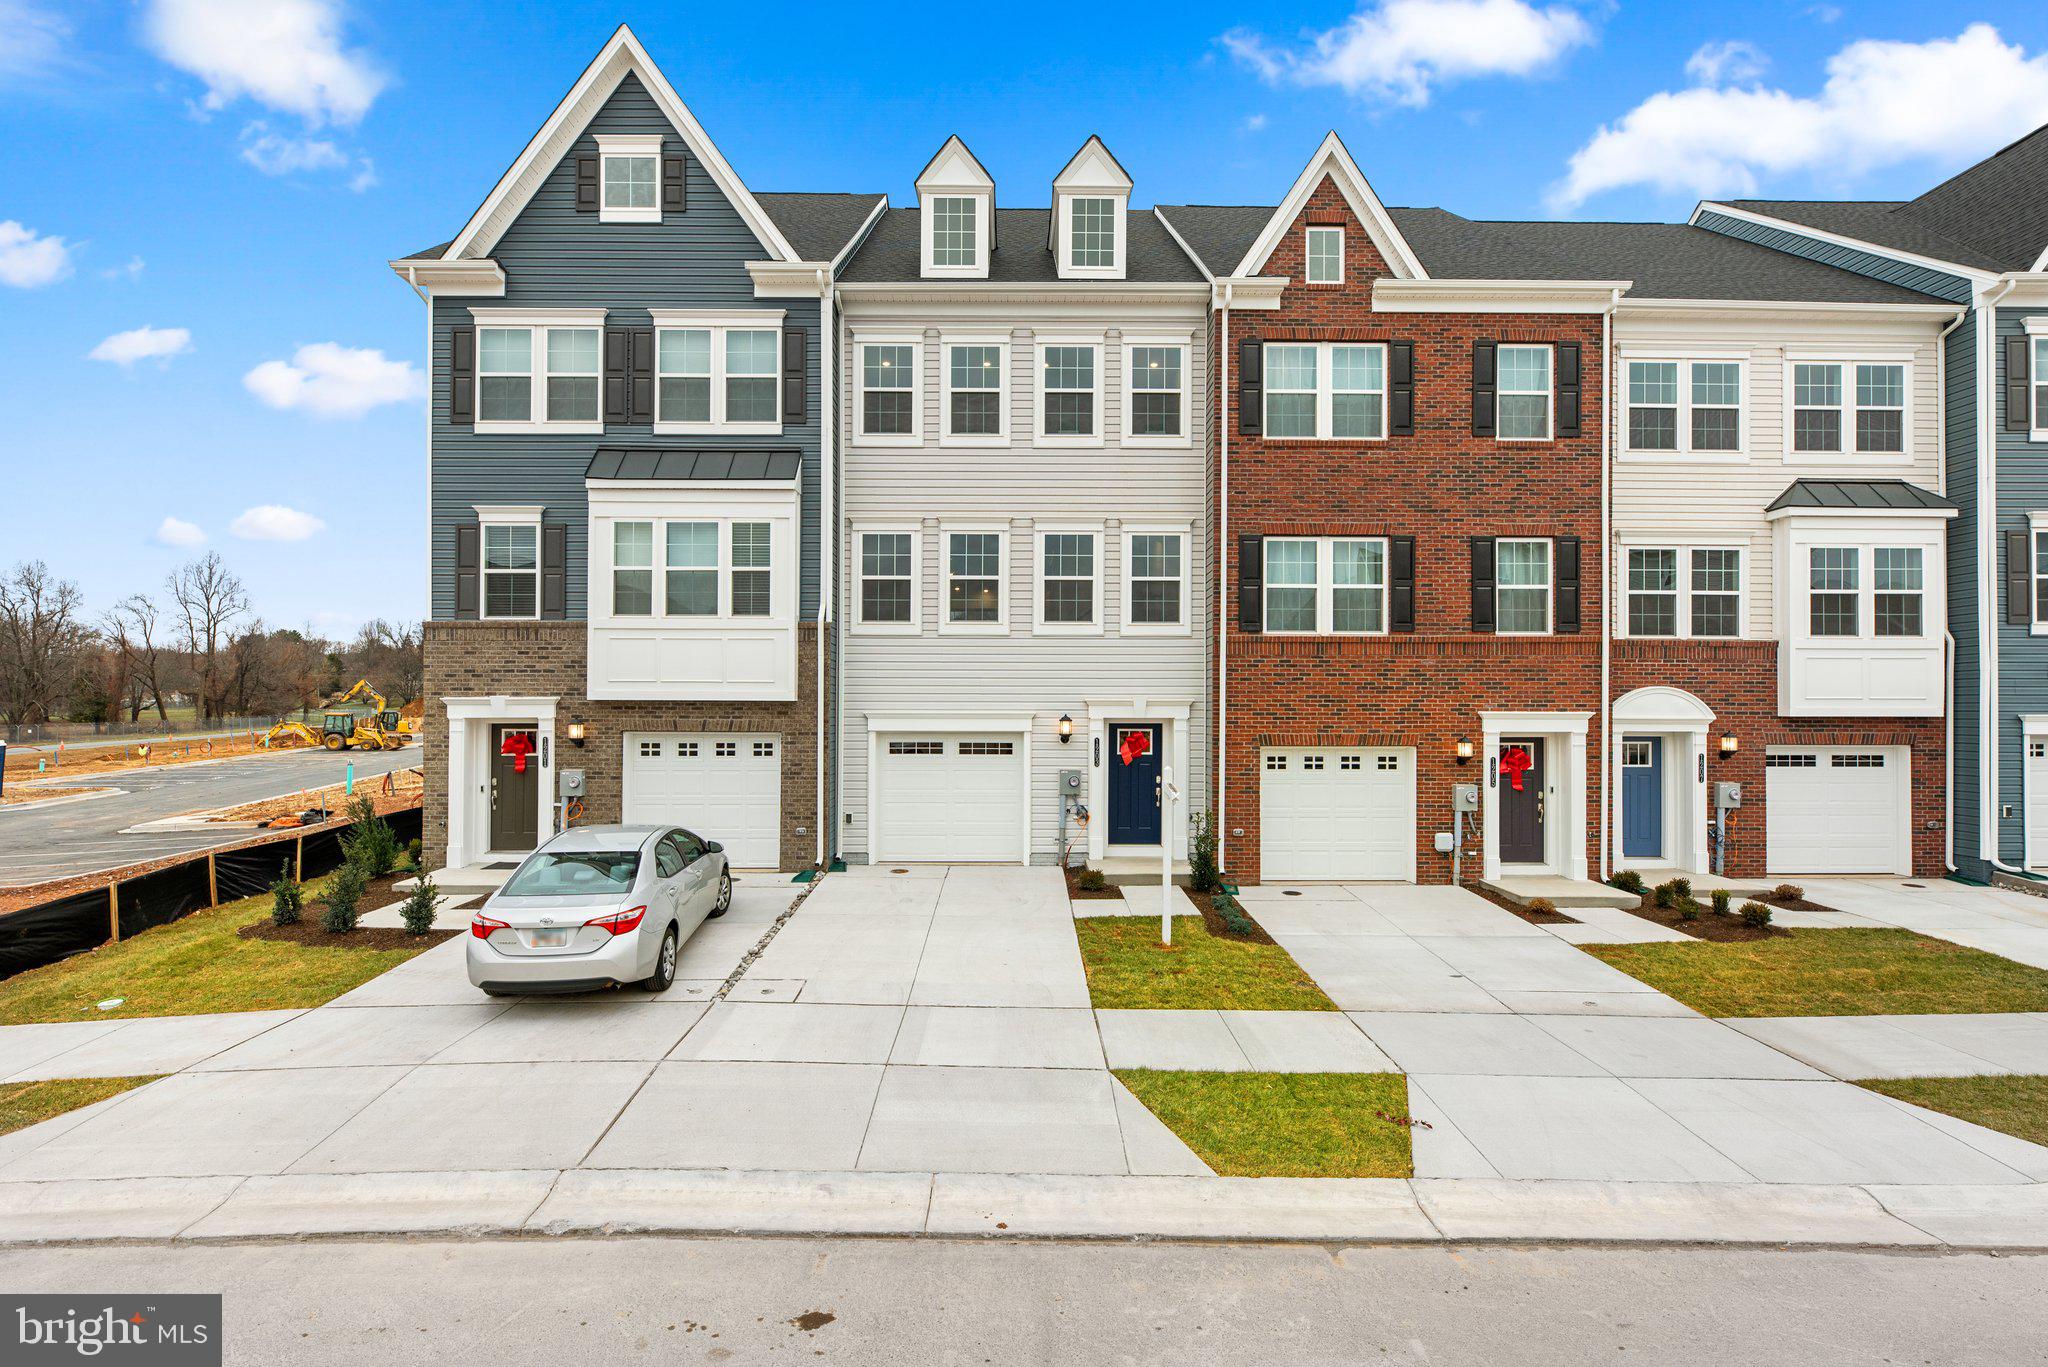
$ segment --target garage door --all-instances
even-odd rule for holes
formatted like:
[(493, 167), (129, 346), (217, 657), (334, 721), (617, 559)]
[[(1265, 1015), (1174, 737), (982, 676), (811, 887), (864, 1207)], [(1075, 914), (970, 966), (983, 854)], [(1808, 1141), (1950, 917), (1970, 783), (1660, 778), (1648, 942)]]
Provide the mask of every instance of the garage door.
[(2028, 737), (2025, 741), (2024, 791), (2026, 816), (2025, 852), (2031, 867), (2048, 866), (2048, 738)]
[(874, 858), (905, 861), (1022, 862), (1025, 782), (1022, 741), (1001, 735), (935, 736), (883, 736), (878, 744)]
[(757, 734), (641, 733), (626, 735), (623, 816), (627, 823), (676, 824), (724, 845), (731, 863), (738, 868), (780, 868), (781, 776), (782, 738)]
[(1277, 748), (1261, 752), (1261, 870), (1264, 881), (1319, 880), (1413, 880), (1415, 875), (1415, 753), (1409, 749)]
[(1862, 748), (1774, 748), (1766, 753), (1766, 865), (1772, 874), (1911, 874), (1906, 821), (1910, 757), (1905, 749), (1892, 747)]

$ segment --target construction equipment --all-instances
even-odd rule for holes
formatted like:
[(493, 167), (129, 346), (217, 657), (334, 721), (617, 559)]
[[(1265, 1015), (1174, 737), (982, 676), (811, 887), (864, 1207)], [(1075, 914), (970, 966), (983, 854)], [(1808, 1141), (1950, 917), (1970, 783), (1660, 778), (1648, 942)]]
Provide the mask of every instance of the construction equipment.
[[(318, 746), (334, 752), (349, 749), (400, 750), (417, 738), (417, 726), (408, 725), (397, 709), (387, 707), (386, 699), (365, 678), (334, 700), (323, 714), (319, 731), (300, 721), (280, 722), (265, 735), (265, 747), (279, 748), (285, 744)], [(373, 710), (366, 716), (346, 710), (348, 702), (367, 700)]]

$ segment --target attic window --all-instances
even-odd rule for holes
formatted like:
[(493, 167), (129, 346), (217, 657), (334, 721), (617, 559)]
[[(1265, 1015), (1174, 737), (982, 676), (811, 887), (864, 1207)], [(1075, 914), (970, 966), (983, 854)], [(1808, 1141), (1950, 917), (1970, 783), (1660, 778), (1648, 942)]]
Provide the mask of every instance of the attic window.
[(1343, 280), (1343, 229), (1339, 227), (1311, 227), (1306, 230), (1305, 254), (1306, 258), (1306, 281), (1310, 284), (1341, 284)]
[(945, 196), (934, 199), (932, 240), (933, 264), (938, 267), (971, 268), (978, 264), (976, 198), (969, 196)]
[(660, 222), (661, 213), (661, 139), (657, 136), (600, 136), (599, 141), (599, 216), (601, 222)]
[(1116, 264), (1116, 200), (1109, 198), (1077, 198), (1072, 202), (1071, 263), (1076, 268), (1113, 268)]

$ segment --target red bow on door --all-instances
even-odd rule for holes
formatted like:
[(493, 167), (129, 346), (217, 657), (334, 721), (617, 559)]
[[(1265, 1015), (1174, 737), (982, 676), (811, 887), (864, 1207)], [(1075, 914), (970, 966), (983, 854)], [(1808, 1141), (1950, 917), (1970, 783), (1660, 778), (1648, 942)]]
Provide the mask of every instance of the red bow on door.
[(1503, 751), (1499, 763), (1499, 772), (1509, 776), (1512, 790), (1519, 792), (1524, 790), (1523, 775), (1533, 767), (1533, 759), (1527, 750), (1520, 747), (1512, 747)]
[(1151, 745), (1148, 731), (1140, 730), (1127, 731), (1118, 748), (1118, 752), (1123, 763), (1127, 766), (1150, 751)]
[(526, 771), (528, 758), (535, 750), (534, 738), (527, 732), (511, 732), (506, 734), (501, 745), (501, 754), (511, 756), (514, 760), (514, 773), (523, 775)]

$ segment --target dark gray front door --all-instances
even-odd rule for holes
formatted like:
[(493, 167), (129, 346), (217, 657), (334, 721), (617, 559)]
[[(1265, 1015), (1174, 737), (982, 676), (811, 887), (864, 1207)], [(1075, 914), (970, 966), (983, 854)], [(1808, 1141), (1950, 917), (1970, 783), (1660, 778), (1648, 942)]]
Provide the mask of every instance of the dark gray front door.
[(535, 727), (499, 724), (492, 727), (490, 847), (496, 851), (528, 851), (537, 844), (539, 787), (538, 735)]
[[(1504, 738), (1501, 743), (1497, 791), (1500, 804), (1500, 860), (1507, 864), (1540, 864), (1546, 860), (1544, 781), (1544, 741), (1538, 738)], [(1516, 758), (1518, 752), (1528, 758), (1525, 765)], [(1515, 788), (1518, 775), (1521, 787)]]

